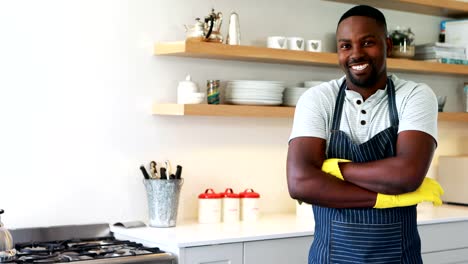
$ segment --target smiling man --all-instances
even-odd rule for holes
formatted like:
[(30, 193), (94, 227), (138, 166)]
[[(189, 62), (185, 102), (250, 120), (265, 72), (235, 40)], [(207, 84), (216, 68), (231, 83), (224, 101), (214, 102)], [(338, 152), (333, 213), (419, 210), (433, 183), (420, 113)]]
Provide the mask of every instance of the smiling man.
[(393, 75), (387, 76), (386, 59), (392, 49), (392, 42), (387, 36), (386, 20), (383, 14), (373, 7), (361, 5), (351, 8), (339, 20), (336, 32), (338, 59), (345, 76), (309, 89), (300, 99), (297, 105), (289, 145), (287, 163), (287, 176), (289, 192), (292, 198), (312, 204), (315, 220), (315, 233), (309, 256), (309, 263), (422, 263), (420, 243), (416, 219), (416, 205), (424, 200), (440, 206), (443, 190), (437, 182), (425, 177), (437, 144), (437, 100), (431, 89), (425, 84), (402, 80)]

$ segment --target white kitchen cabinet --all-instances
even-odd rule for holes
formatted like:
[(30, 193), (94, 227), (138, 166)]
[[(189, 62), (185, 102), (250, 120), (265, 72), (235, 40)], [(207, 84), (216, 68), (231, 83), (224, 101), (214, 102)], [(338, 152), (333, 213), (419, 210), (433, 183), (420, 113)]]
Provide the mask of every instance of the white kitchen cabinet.
[(464, 221), (459, 222), (430, 224), (419, 226), (419, 231), (421, 238), (423, 260), (425, 264), (438, 264), (461, 263), (468, 263), (468, 238), (465, 234), (468, 229), (468, 222)]
[(184, 261), (179, 260), (179, 264), (243, 264), (243, 243), (229, 243), (225, 244), (204, 246), (186, 248), (185, 253), (183, 257)]
[(441, 252), (425, 253), (422, 255), (424, 264), (464, 264), (468, 263), (468, 248), (464, 248), (466, 249), (450, 250), (443, 251)]
[(244, 242), (244, 264), (282, 264), (286, 263), (291, 264), (302, 264), (307, 262), (309, 249), (313, 239), (313, 236), (305, 236), (303, 237), (277, 239), (249, 242)]
[[(192, 247), (180, 248), (182, 253), (179, 257), (179, 264), (278, 264), (299, 264), (306, 263), (310, 246), (313, 240), (313, 236), (302, 236), (298, 237), (294, 237), (251, 241)], [(425, 264), (441, 264), (468, 263), (468, 236), (463, 235), (468, 229), (468, 221), (439, 223), (419, 225), (418, 227), (421, 238), (422, 248), (422, 256)]]
[(191, 247), (181, 249), (182, 254), (179, 255), (179, 264), (282, 264), (286, 263), (291, 264), (303, 264), (308, 257), (309, 249), (314, 236), (299, 237), (253, 241), (241, 243), (229, 243), (225, 244)]
[[(177, 256), (178, 264), (219, 264), (224, 263), (239, 264), (274, 264), (278, 263), (297, 264), (307, 263), (309, 249), (313, 239), (314, 227), (313, 222), (306, 218), (299, 218), (292, 214), (264, 215), (256, 222), (244, 223), (236, 223), (198, 224), (196, 220), (181, 222), (174, 228), (154, 228), (150, 227), (130, 228), (111, 226), (111, 230), (118, 239), (134, 241), (152, 247), (158, 247)], [(428, 204), (418, 206), (418, 229), (421, 237), (422, 249), (422, 256), (425, 264), (468, 263), (468, 237), (465, 233), (468, 229), (468, 207), (449, 205), (445, 204), (439, 207), (433, 207)]]

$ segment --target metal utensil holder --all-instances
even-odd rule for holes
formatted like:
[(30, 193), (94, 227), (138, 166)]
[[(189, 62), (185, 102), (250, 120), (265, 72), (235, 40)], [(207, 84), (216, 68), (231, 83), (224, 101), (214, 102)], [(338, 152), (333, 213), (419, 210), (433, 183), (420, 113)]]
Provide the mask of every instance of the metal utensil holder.
[(163, 179), (150, 179), (148, 180), (144, 180), (144, 184), (147, 194), (149, 217), (149, 226), (154, 227), (173, 227), (176, 225), (178, 206), (181, 188), (183, 184), (183, 179), (171, 179), (167, 180)]
[(14, 244), (12, 236), (8, 229), (6, 229), (3, 225), (1, 221), (1, 216), (4, 212), (4, 210), (0, 208), (0, 263), (7, 262), (15, 258), (16, 253), (16, 249), (14, 248)]

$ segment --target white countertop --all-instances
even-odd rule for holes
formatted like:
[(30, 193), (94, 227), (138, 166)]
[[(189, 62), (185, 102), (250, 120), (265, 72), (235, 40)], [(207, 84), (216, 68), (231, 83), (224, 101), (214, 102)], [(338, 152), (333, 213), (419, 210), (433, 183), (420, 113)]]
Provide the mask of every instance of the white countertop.
[(462, 221), (468, 221), (468, 206), (461, 206), (449, 205), (445, 204), (441, 206), (437, 207), (431, 206), (433, 205), (429, 203), (426, 203), (418, 205), (417, 210), (418, 225), (432, 224)]
[[(196, 220), (179, 222), (176, 227), (170, 228), (155, 228), (151, 227), (127, 228), (112, 226), (111, 230), (118, 239), (128, 239), (152, 246), (158, 246), (162, 248), (178, 248), (216, 244), (240, 242), (293, 237), (308, 236), (313, 235), (314, 231), (314, 224), (313, 220), (303, 217), (299, 218), (294, 214), (280, 214), (278, 215), (262, 215), (258, 221), (254, 222), (223, 223), (215, 224), (198, 224)], [(439, 207), (424, 204), (418, 206), (418, 225), (422, 225), (462, 221), (468, 221), (468, 207), (448, 205), (443, 205)]]

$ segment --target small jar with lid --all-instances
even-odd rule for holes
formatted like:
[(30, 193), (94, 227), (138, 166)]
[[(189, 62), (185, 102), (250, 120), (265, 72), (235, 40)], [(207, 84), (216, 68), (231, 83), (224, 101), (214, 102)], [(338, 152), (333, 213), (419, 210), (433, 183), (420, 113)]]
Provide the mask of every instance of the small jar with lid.
[(238, 222), (240, 219), (240, 195), (233, 192), (232, 188), (227, 188), (223, 194), (222, 192), (223, 198), (223, 222)]
[(259, 218), (260, 210), (259, 206), (260, 194), (255, 192), (253, 189), (246, 189), (245, 191), (240, 193), (241, 209), (241, 215), (242, 221), (255, 221)]
[(222, 201), (223, 195), (219, 193), (215, 193), (213, 189), (209, 188), (210, 189), (206, 189), (204, 193), (199, 194), (198, 199), (198, 222), (202, 224), (213, 223), (221, 223), (221, 213)]
[(190, 75), (187, 75), (185, 80), (184, 81), (180, 81), (177, 87), (177, 103), (180, 104), (199, 104), (203, 102), (205, 97), (205, 93), (200, 93), (199, 90), (197, 83), (193, 82)]

